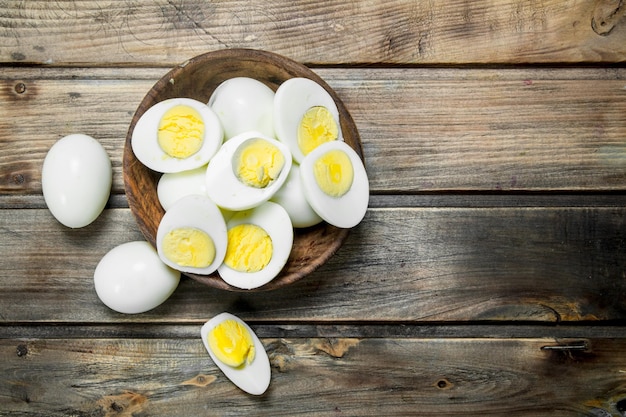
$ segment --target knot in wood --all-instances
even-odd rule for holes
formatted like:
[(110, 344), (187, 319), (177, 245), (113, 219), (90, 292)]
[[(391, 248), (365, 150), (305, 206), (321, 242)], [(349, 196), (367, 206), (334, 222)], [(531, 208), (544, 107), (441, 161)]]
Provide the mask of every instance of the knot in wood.
[(15, 85), (14, 89), (16, 93), (21, 94), (25, 93), (27, 88), (26, 89), (26, 84), (22, 82), (20, 82)]
[(16, 349), (16, 353), (18, 357), (23, 357), (27, 355), (28, 353), (28, 349), (27, 345), (23, 344), (19, 344)]

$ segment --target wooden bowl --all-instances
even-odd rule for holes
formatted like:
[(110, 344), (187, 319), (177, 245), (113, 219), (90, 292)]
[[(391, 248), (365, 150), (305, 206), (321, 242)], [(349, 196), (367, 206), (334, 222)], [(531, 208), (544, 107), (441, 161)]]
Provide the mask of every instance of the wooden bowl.
[[(157, 229), (164, 212), (159, 202), (156, 189), (160, 174), (149, 169), (136, 159), (131, 146), (131, 139), (134, 127), (144, 112), (155, 104), (168, 98), (187, 97), (206, 103), (216, 87), (225, 80), (239, 76), (251, 77), (263, 82), (275, 91), (282, 82), (292, 77), (306, 77), (315, 81), (327, 90), (337, 104), (344, 140), (363, 158), (360, 138), (354, 122), (346, 108), (335, 92), (316, 74), (305, 66), (282, 56), (263, 51), (246, 49), (231, 49), (211, 52), (197, 56), (172, 69), (155, 84), (141, 102), (133, 117), (126, 138), (123, 159), (123, 177), (129, 206), (144, 237), (155, 247)], [(216, 272), (210, 275), (184, 274), (191, 278), (212, 287), (234, 291), (258, 291), (275, 289), (294, 283), (324, 264), (337, 250), (347, 237), (349, 230), (338, 228), (323, 222), (316, 226), (295, 231), (293, 248), (287, 263), (278, 276), (265, 285), (253, 290), (242, 290), (225, 283)]]

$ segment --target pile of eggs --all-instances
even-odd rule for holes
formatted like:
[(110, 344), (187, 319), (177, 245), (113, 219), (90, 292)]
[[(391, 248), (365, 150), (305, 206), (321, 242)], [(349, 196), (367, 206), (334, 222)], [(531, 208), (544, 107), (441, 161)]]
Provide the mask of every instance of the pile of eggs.
[[(225, 81), (216, 88), (206, 104), (190, 98), (167, 99), (152, 106), (137, 121), (131, 137), (132, 150), (139, 161), (151, 170), (161, 173), (157, 188), (158, 199), (165, 211), (156, 233), (156, 251), (148, 244), (126, 244), (107, 253), (98, 264), (94, 276), (97, 294), (108, 307), (123, 313), (144, 312), (164, 302), (177, 286), (181, 273), (207, 275), (216, 272), (229, 285), (243, 289), (253, 289), (268, 283), (278, 275), (288, 260), (293, 245), (294, 229), (311, 227), (323, 221), (340, 228), (351, 228), (361, 221), (367, 210), (369, 195), (368, 179), (360, 156), (343, 140), (338, 110), (332, 97), (322, 86), (307, 78), (293, 78), (285, 81), (274, 91), (260, 81), (245, 77), (235, 77)], [(95, 220), (107, 202), (111, 185), (111, 164), (106, 152), (96, 139), (76, 133), (59, 140), (46, 155), (42, 172), (42, 188), (48, 208), (60, 222), (69, 227), (83, 227)], [(152, 280), (143, 282), (136, 271), (146, 271), (157, 261), (163, 264), (151, 269)], [(154, 297), (140, 290), (144, 285), (156, 288)]]
[(235, 77), (222, 82), (211, 95), (207, 103), (189, 98), (171, 98), (157, 103), (144, 112), (135, 125), (130, 142), (136, 158), (149, 169), (162, 174), (157, 185), (157, 195), (165, 213), (158, 226), (156, 241), (158, 255), (166, 265), (183, 273), (207, 275), (216, 271), (225, 282), (239, 289), (254, 289), (267, 283), (277, 276), (287, 262), (292, 248), (295, 228), (311, 227), (323, 221), (340, 228), (351, 228), (361, 221), (367, 210), (369, 195), (367, 174), (359, 156), (343, 139), (337, 106), (328, 92), (319, 84), (307, 78), (291, 78), (279, 85), (276, 91), (254, 78)]
[[(277, 276), (288, 260), (294, 239), (294, 229), (311, 227), (323, 221), (340, 228), (351, 228), (361, 221), (367, 210), (369, 195), (368, 179), (360, 156), (343, 140), (337, 107), (331, 96), (318, 84), (308, 78), (292, 78), (281, 84), (275, 92), (260, 81), (239, 76), (225, 81), (215, 89), (207, 104), (187, 97), (163, 100), (150, 108), (136, 122), (131, 139), (132, 151), (142, 164), (161, 175), (157, 188), (158, 199), (165, 212), (159, 224), (156, 237), (156, 250), (146, 241), (127, 242), (112, 249), (100, 260), (94, 272), (95, 290), (101, 301), (113, 310), (128, 314), (145, 312), (163, 303), (177, 288), (182, 273), (210, 274), (216, 271), (225, 282), (237, 288), (250, 289), (262, 286)], [(94, 221), (107, 204), (112, 180), (111, 163), (103, 147), (93, 138), (79, 133), (59, 140), (46, 155), (42, 172), (42, 187), (45, 201), (53, 216), (67, 227), (83, 227)], [(228, 313), (222, 313), (205, 323), (201, 330), (202, 340), (213, 361), (233, 383), (250, 394), (261, 395), (271, 382), (268, 356), (258, 338), (244, 321)]]

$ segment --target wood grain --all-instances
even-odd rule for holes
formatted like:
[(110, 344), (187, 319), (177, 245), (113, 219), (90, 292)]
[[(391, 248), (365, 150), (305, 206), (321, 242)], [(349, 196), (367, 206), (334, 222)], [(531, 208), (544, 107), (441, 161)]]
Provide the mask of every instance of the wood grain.
[(174, 294), (166, 303), (151, 312), (135, 316), (113, 313), (99, 301), (93, 287), (93, 272), (101, 257), (112, 247), (128, 241), (142, 239), (129, 209), (106, 210), (96, 222), (84, 229), (68, 230), (56, 222), (47, 210), (1, 210), (0, 270), (5, 274), (0, 283), (0, 320), (5, 323), (102, 323), (129, 322), (196, 323), (222, 311), (229, 311), (244, 318), (272, 322), (418, 322), (529, 321), (554, 323), (626, 319), (626, 287), (625, 283), (626, 213), (624, 207), (570, 208), (456, 208), (407, 208), (371, 209), (360, 226), (353, 230), (343, 246), (323, 267), (294, 285), (267, 293), (232, 293), (210, 288), (190, 280), (183, 280)]
[(385, 415), (459, 416), (490, 415), (525, 416), (548, 415), (554, 416), (617, 415), (624, 399), (625, 339), (590, 339), (585, 341), (587, 348), (581, 351), (565, 352), (541, 349), (565, 342), (552, 339), (353, 339), (346, 338), (262, 339), (273, 367), (269, 390), (261, 397), (247, 396), (231, 384), (211, 361), (199, 339), (87, 339), (0, 339), (0, 396), (3, 400), (1, 415), (104, 415), (108, 416), (161, 415), (175, 416), (208, 415), (274, 415), (278, 416), (311, 415), (327, 416), (342, 415), (376, 416)]
[[(513, 416), (622, 416), (626, 409), (626, 95), (626, 8), (621, 0), (308, 1), (92, 0), (80, 1), (0, 0), (0, 358), (0, 416), (202, 416), (206, 415)], [(184, 277), (174, 295), (155, 310), (139, 315), (116, 314), (97, 300), (92, 274), (99, 259), (115, 245), (143, 238), (127, 203), (122, 175), (124, 141), (133, 115), (147, 92), (170, 69), (201, 53), (237, 47), (273, 51), (308, 66), (337, 92), (359, 129), (372, 192), (368, 214), (327, 264), (288, 288), (256, 294), (226, 292)], [(42, 199), (40, 170), (46, 151), (61, 137), (78, 131), (97, 137), (113, 160), (113, 194), (100, 218), (84, 229), (68, 230), (53, 219)], [(273, 382), (264, 397), (248, 397), (227, 381), (205, 352), (197, 333), (204, 321), (225, 310), (238, 315), (256, 330), (270, 355)]]
[[(345, 104), (359, 130), (373, 194), (466, 191), (471, 192), (626, 191), (626, 94), (624, 69), (571, 68), (485, 69), (374, 69), (352, 68), (340, 69), (316, 68), (315, 72), (330, 84)], [(155, 68), (138, 69), (96, 68), (50, 69), (8, 67), (0, 75), (0, 112), (5, 115), (0, 121), (0, 198), (41, 193), (40, 170), (46, 152), (55, 141), (70, 133), (82, 132), (96, 137), (110, 154), (114, 170), (113, 193), (123, 193), (122, 166), (123, 145), (133, 114), (146, 93), (167, 70)], [(15, 88), (24, 83), (25, 91), (19, 95)]]
[(251, 48), (269, 50), (302, 62), (317, 64), (360, 64), (367, 63), (434, 64), (517, 63), (622, 62), (626, 59), (626, 23), (620, 2), (605, 0), (600, 1), (550, 0), (524, 2), (491, 0), (434, 2), (399, 0), (384, 2), (309, 2), (296, 4), (285, 0), (210, 2), (191, 0), (171, 2), (160, 0), (144, 3), (128, 0), (116, 2), (86, 1), (77, 6), (73, 2), (19, 1), (3, 1), (0, 11), (0, 61), (51, 65), (80, 64), (109, 65), (113, 64), (173, 66), (203, 52), (228, 48)]

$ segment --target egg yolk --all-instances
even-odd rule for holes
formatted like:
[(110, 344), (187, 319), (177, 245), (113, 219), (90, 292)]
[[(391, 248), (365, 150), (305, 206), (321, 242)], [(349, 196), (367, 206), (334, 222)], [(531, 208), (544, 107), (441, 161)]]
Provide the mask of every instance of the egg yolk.
[(177, 105), (166, 111), (162, 117), (159, 124), (157, 134), (157, 141), (162, 150), (168, 155), (175, 158), (182, 159), (188, 158), (200, 150), (202, 146), (204, 138), (204, 122), (199, 112), (195, 109), (186, 105)]
[(272, 239), (263, 228), (252, 224), (240, 224), (228, 230), (227, 237), (228, 241), (224, 263), (232, 269), (241, 272), (257, 272), (263, 269), (270, 261), (272, 257), (273, 249)]
[(330, 150), (318, 158), (313, 165), (314, 176), (317, 184), (324, 193), (332, 197), (341, 197), (350, 189), (353, 181), (354, 172), (350, 157), (344, 152), (340, 150)]
[(178, 228), (172, 230), (165, 235), (162, 242), (162, 249), (165, 256), (170, 260), (178, 265), (197, 268), (204, 268), (209, 266), (214, 260), (216, 251), (214, 243), (210, 236), (205, 232), (201, 230), (193, 228)]
[(254, 343), (250, 334), (246, 328), (236, 320), (228, 319), (215, 326), (208, 334), (208, 341), (210, 349), (221, 362), (233, 367), (239, 367), (245, 363), (250, 364), (254, 360), (255, 354)]
[(318, 146), (323, 143), (338, 139), (338, 127), (334, 118), (328, 109), (322, 106), (316, 106), (310, 108), (303, 116), (298, 127), (297, 138), (299, 148), (305, 156)]
[(249, 186), (257, 188), (264, 188), (277, 178), (282, 170), (285, 163), (284, 156), (276, 146), (265, 140), (257, 138), (248, 140), (241, 144), (237, 151), (234, 155), (233, 166), (234, 173), (240, 181)]

